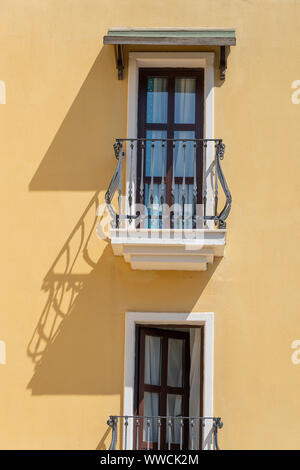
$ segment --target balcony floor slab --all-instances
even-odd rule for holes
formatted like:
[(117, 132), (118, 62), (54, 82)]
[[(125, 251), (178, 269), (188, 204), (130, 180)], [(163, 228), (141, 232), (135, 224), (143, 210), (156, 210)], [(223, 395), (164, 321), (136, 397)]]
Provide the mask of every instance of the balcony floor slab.
[(132, 269), (149, 270), (173, 270), (206, 271), (208, 263), (212, 264), (215, 256), (220, 257), (224, 256), (224, 251), (226, 239), (226, 230), (212, 230), (208, 229), (200, 230), (152, 230), (144, 229), (136, 230), (114, 229), (110, 234), (112, 248), (115, 255), (124, 257), (125, 261), (131, 264)]

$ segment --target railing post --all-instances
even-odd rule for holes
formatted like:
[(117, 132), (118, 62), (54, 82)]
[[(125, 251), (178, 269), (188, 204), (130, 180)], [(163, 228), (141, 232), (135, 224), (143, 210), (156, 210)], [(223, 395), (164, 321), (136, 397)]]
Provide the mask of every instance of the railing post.
[[(134, 144), (132, 139), (130, 142), (130, 160), (129, 165), (130, 165), (128, 193), (129, 216), (129, 224), (131, 224), (132, 220), (131, 216), (132, 214), (133, 194), (133, 168), (133, 154)], [(128, 158), (128, 154), (129, 152), (127, 150), (127, 160)]]
[(141, 144), (141, 170), (140, 189), (140, 203), (143, 204), (144, 204), (144, 169), (145, 151), (145, 141), (142, 141)]
[(148, 417), (146, 422), (147, 428), (147, 450), (149, 450), (150, 446), (150, 429), (151, 423), (149, 418)]
[(138, 418), (136, 418), (136, 450), (139, 450), (139, 433), (140, 423), (140, 419)]
[(129, 417), (125, 416), (124, 423), (124, 432), (125, 436), (124, 437), (124, 450), (127, 450), (127, 442), (128, 426), (128, 418)]
[[(108, 188), (108, 189), (105, 195), (105, 199), (108, 210), (112, 218), (111, 225), (116, 228), (120, 227), (119, 226), (119, 216), (116, 212), (112, 205), (112, 200), (118, 187), (119, 189), (119, 199), (121, 195), (120, 190), (120, 185), (122, 181), (122, 161), (123, 159), (122, 142), (120, 141), (118, 139), (114, 145), (114, 150), (115, 156), (118, 161), (116, 169)], [(122, 187), (121, 190), (122, 192)]]
[[(168, 450), (171, 450), (172, 436), (172, 422), (171, 417), (169, 417), (168, 422)], [(174, 418), (173, 419), (174, 421)]]
[(116, 228), (119, 228), (119, 216), (121, 215), (122, 207), (122, 178), (123, 158), (123, 146), (122, 142), (120, 142), (119, 151), (119, 158), (118, 156), (119, 162), (119, 181), (118, 200), (119, 213), (116, 217)]
[(112, 438), (109, 450), (116, 450), (117, 438), (117, 433), (118, 417), (114, 416), (110, 416), (109, 421), (108, 419), (107, 423), (112, 429)]
[(158, 443), (158, 450), (160, 450), (161, 444), (161, 419), (162, 418), (158, 417), (158, 435), (157, 439)]
[(218, 149), (219, 143), (216, 143), (215, 149), (214, 168), (214, 207), (215, 205), (214, 210), (215, 221), (217, 218), (218, 199), (218, 179), (217, 166), (218, 152), (219, 151)]
[(232, 200), (231, 194), (229, 189), (221, 167), (220, 160), (223, 160), (224, 156), (225, 149), (225, 145), (223, 143), (221, 139), (217, 145), (216, 152), (216, 168), (217, 176), (224, 192), (226, 199), (225, 205), (222, 210), (215, 218), (215, 223), (218, 224), (218, 228), (226, 228), (226, 223), (225, 221), (230, 213)]
[(196, 214), (197, 204), (197, 162), (196, 164), (197, 156), (197, 145), (195, 141), (194, 143), (194, 168), (193, 173), (194, 171), (193, 186), (193, 202), (192, 221), (192, 228), (197, 228)]
[(221, 450), (219, 449), (218, 438), (218, 429), (221, 429), (223, 426), (223, 422), (222, 424), (221, 418), (218, 418), (214, 419), (213, 427), (214, 441), (214, 446), (213, 444), (214, 450)]
[(203, 225), (206, 224), (207, 206), (207, 185), (206, 176), (207, 156), (207, 141), (205, 141), (203, 147), (203, 169), (202, 182), (203, 186), (202, 191), (203, 214)]

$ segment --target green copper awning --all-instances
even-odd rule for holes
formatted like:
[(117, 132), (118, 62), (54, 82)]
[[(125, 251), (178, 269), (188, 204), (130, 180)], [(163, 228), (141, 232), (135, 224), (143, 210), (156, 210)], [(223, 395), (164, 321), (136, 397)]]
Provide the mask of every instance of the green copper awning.
[(176, 45), (180, 46), (185, 45), (195, 46), (204, 45), (225, 46), (236, 45), (236, 40), (235, 31), (234, 29), (180, 28), (151, 28), (147, 29), (143, 28), (111, 28), (103, 39), (104, 44), (122, 44), (127, 45), (131, 44), (142, 45)]

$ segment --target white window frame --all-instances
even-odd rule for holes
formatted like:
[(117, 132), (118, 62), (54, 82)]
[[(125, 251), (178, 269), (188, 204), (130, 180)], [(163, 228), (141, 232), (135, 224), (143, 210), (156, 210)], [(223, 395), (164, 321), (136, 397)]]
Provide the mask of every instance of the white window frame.
[[(187, 328), (191, 326), (204, 326), (204, 342), (203, 401), (203, 415), (207, 417), (213, 417), (213, 380), (214, 358), (214, 313), (171, 313), (149, 312), (126, 312), (125, 341), (124, 389), (123, 416), (134, 416), (135, 367), (136, 324), (159, 325), (170, 325), (183, 326)], [(204, 428), (204, 449), (211, 449), (211, 425), (207, 424)], [(127, 449), (133, 449), (133, 430), (131, 421), (128, 425), (128, 434)]]
[[(127, 138), (137, 138), (138, 102), (138, 88), (139, 68), (146, 67), (165, 68), (169, 67), (184, 68), (204, 68), (205, 72), (204, 129), (204, 138), (209, 139), (214, 139), (214, 64), (215, 52), (129, 52), (128, 80), (128, 102), (127, 125)], [(207, 146), (206, 159), (206, 167), (205, 171), (206, 177), (207, 199), (207, 214), (213, 214), (214, 203), (213, 192), (213, 180), (212, 176), (214, 156), (214, 146), (212, 142)], [(126, 173), (126, 194), (128, 195), (130, 176), (133, 180), (132, 190), (135, 195), (136, 167), (136, 159), (134, 155), (132, 168), (129, 157), (127, 160)], [(206, 222), (209, 228), (214, 228), (214, 220)]]

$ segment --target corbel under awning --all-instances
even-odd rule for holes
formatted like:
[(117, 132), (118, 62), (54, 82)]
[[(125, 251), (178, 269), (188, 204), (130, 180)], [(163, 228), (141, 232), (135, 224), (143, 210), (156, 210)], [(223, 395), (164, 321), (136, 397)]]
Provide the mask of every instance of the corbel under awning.
[(147, 29), (143, 28), (111, 28), (103, 38), (103, 44), (111, 44), (115, 46), (116, 65), (118, 72), (118, 80), (123, 79), (124, 63), (124, 53), (123, 49), (124, 45), (133, 45), (192, 46), (220, 46), (220, 61), (219, 65), (220, 71), (220, 79), (224, 81), (227, 64), (227, 57), (226, 48), (236, 45), (236, 37), (234, 29), (178, 28), (165, 28), (161, 29), (151, 28)]

